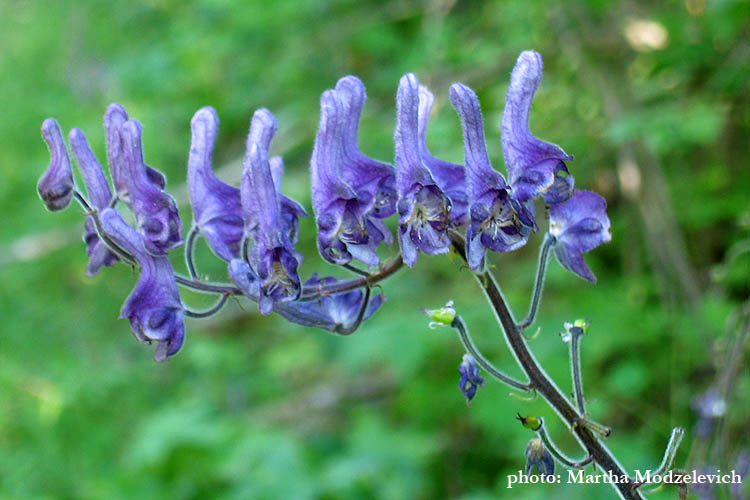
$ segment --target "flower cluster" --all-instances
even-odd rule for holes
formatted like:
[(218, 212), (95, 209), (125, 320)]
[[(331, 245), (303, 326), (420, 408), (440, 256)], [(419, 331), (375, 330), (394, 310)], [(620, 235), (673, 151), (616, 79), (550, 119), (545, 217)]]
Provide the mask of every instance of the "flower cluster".
[[(86, 272), (91, 275), (120, 260), (141, 267), (140, 280), (122, 310), (138, 340), (159, 342), (155, 359), (162, 360), (178, 351), (184, 336), (183, 316), (204, 316), (190, 311), (181, 303), (176, 282), (223, 295), (222, 306), (229, 294), (242, 294), (257, 302), (262, 315), (274, 311), (293, 322), (348, 334), (383, 303), (382, 293), (371, 297), (368, 279), (354, 285), (336, 278), (314, 276), (303, 283), (298, 273), (303, 257), (295, 248), (299, 238), (299, 218), (309, 215), (301, 205), (280, 193), (283, 160), (269, 153), (278, 122), (267, 109), (258, 109), (252, 117), (239, 187), (222, 182), (212, 170), (212, 155), (218, 129), (217, 113), (208, 106), (197, 111), (191, 121), (192, 139), (186, 168), (193, 216), (185, 250), (191, 277), (177, 276), (166, 258), (169, 251), (183, 244), (183, 226), (175, 199), (166, 192), (166, 176), (144, 162), (141, 125), (118, 104), (111, 104), (105, 114), (106, 151), (113, 187), (79, 128), (70, 131), (70, 143), (89, 195), (77, 190), (61, 129), (54, 119), (45, 120), (41, 130), (51, 152), (51, 162), (37, 188), (49, 211), (65, 208), (75, 196), (86, 211), (85, 240), (90, 261)], [(354, 76), (343, 77), (320, 97), (320, 123), (310, 161), (313, 212), (316, 218), (318, 251), (325, 261), (362, 274), (370, 273), (355, 266), (354, 260), (371, 269), (381, 265), (379, 246), (395, 240), (384, 219), (398, 214), (397, 236), (404, 264), (414, 267), (420, 253), (445, 254), (451, 249), (451, 232), (466, 227), (466, 252), (470, 269), (482, 271), (487, 250), (507, 252), (524, 246), (536, 226), (534, 201), (540, 199), (550, 206), (550, 230), (555, 255), (564, 267), (590, 281), (596, 279), (583, 260), (583, 253), (610, 239), (605, 200), (595, 193), (575, 190), (566, 163), (573, 158), (556, 145), (538, 139), (529, 132), (529, 110), (543, 70), (540, 55), (527, 50), (520, 55), (513, 70), (502, 120), (502, 143), (508, 179), (492, 167), (486, 149), (479, 101), (474, 91), (459, 82), (450, 86), (450, 98), (463, 128), (465, 166), (433, 157), (426, 145), (427, 121), (435, 98), (410, 72), (400, 79), (396, 99), (395, 164), (371, 158), (360, 151), (357, 139), (360, 118), (366, 98), (364, 83)], [(211, 287), (199, 278), (192, 263), (192, 243), (199, 234), (216, 256), (226, 262), (230, 283)], [(462, 362), (462, 389), (470, 401), (482, 380), (471, 356)], [(134, 228), (121, 216), (120, 209), (131, 211)]]

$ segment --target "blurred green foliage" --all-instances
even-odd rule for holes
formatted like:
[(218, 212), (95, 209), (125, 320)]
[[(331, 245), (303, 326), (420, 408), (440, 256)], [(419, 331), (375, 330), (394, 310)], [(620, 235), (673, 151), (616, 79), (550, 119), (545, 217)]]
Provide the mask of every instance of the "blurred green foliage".
[[(593, 0), (561, 3), (505, 2), (299, 0), (271, 2), (149, 0), (142, 2), (52, 2), (0, 0), (0, 211), (0, 316), (0, 499), (485, 499), (518, 495), (523, 498), (603, 498), (615, 495), (607, 485), (525, 486), (506, 491), (506, 475), (523, 468), (523, 450), (531, 433), (513, 422), (515, 411), (545, 416), (561, 445), (572, 453), (576, 445), (541, 401), (524, 403), (490, 380), (468, 409), (457, 387), (460, 346), (450, 329), (429, 330), (417, 306), (436, 307), (453, 298), (486, 354), (509, 372), (520, 375), (469, 272), (447, 257), (421, 257), (418, 266), (384, 283), (389, 303), (353, 337), (341, 338), (258, 315), (254, 307), (234, 304), (211, 321), (188, 321), (188, 338), (180, 354), (161, 366), (151, 361), (151, 348), (134, 342), (126, 322), (115, 318), (136, 277), (123, 265), (86, 280), (79, 209), (48, 215), (33, 191), (48, 158), (38, 131), (43, 118), (54, 115), (65, 129), (81, 127), (103, 159), (102, 115), (108, 103), (118, 101), (143, 123), (148, 162), (164, 171), (183, 202), (190, 117), (201, 105), (214, 105), (222, 120), (215, 158), (225, 177), (236, 179), (252, 110), (267, 106), (281, 124), (273, 153), (284, 154), (287, 167), (284, 190), (309, 207), (307, 167), (318, 118), (318, 95), (347, 73), (363, 79), (370, 95), (361, 126), (360, 147), (374, 157), (391, 160), (395, 89), (400, 75), (413, 70), (438, 98), (427, 138), (436, 156), (462, 161), (460, 126), (447, 98), (449, 83), (460, 80), (477, 89), (485, 112), (489, 154), (501, 170), (500, 119), (510, 70), (519, 51), (532, 47), (544, 56), (545, 75), (530, 117), (533, 131), (577, 156), (570, 166), (579, 187), (600, 191), (609, 201), (614, 241), (586, 257), (600, 279), (592, 288), (552, 263), (533, 350), (562, 388), (569, 384), (566, 348), (557, 335), (565, 321), (586, 315), (593, 325), (582, 346), (585, 384), (592, 416), (615, 430), (608, 444), (628, 469), (655, 467), (673, 424), (689, 429), (677, 464), (706, 465), (690, 430), (696, 419), (690, 400), (717, 381), (736, 332), (725, 330), (726, 317), (750, 296), (750, 170), (750, 88), (750, 3), (740, 0), (689, 0), (664, 3)], [(494, 256), (495, 270), (518, 317), (526, 309), (540, 236), (520, 253)], [(724, 449), (713, 458), (725, 469), (748, 441), (750, 379), (746, 369), (733, 379)], [(316, 257), (313, 221), (303, 222), (304, 272), (337, 273)], [(202, 249), (199, 264), (214, 279), (222, 278), (224, 268)], [(199, 306), (209, 299), (186, 293), (185, 301)]]

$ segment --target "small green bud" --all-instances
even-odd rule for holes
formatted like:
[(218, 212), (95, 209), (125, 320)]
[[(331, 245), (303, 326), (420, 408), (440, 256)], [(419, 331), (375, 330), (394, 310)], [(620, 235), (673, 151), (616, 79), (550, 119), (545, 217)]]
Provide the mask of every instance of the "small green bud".
[(523, 426), (529, 429), (536, 431), (541, 427), (542, 423), (541, 419), (535, 417), (530, 415), (523, 418), (520, 414), (517, 414), (516, 418), (521, 422)]
[(423, 308), (422, 310), (431, 320), (430, 325), (429, 323), (430, 328), (435, 328), (439, 326), (452, 326), (457, 314), (455, 309), (453, 307), (453, 301), (451, 300), (442, 307), (437, 309), (429, 309)]

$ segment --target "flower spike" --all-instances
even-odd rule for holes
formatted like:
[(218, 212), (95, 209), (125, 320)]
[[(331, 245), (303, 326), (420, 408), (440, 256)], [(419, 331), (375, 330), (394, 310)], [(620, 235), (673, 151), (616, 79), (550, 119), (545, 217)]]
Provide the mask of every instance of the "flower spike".
[(543, 67), (541, 55), (534, 51), (528, 50), (521, 53), (512, 72), (502, 119), (502, 144), (510, 182), (513, 187), (516, 198), (522, 203), (543, 194), (547, 203), (558, 203), (564, 201), (572, 194), (574, 178), (569, 174), (564, 162), (573, 160), (572, 156), (565, 153), (559, 146), (538, 139), (529, 131), (529, 114), (534, 94), (541, 80)]
[(146, 251), (144, 243), (136, 230), (126, 223), (120, 214), (114, 209), (106, 208), (99, 215), (102, 227), (109, 237), (119, 246), (131, 254), (139, 264), (141, 272), (136, 286), (122, 307), (120, 317), (129, 319), (133, 333), (140, 342), (158, 341), (154, 357), (157, 362), (161, 362), (178, 351), (184, 340), (183, 308), (179, 295), (172, 267), (166, 256), (155, 256)]
[[(112, 191), (102, 168), (91, 149), (83, 132), (77, 128), (73, 128), (69, 134), (69, 139), (72, 150), (87, 189), (90, 205), (100, 211), (107, 208), (112, 199)], [(103, 266), (111, 266), (120, 259), (100, 239), (96, 231), (93, 216), (88, 216), (86, 220), (83, 239), (87, 247), (86, 252), (90, 259), (86, 269), (87, 276), (95, 276)]]
[(50, 151), (50, 165), (37, 183), (37, 191), (48, 210), (53, 211), (62, 210), (68, 206), (72, 198), (74, 185), (70, 160), (59, 124), (54, 118), (47, 118), (42, 125), (42, 135)]
[(451, 201), (440, 188), (431, 172), (422, 159), (420, 147), (418, 118), (419, 106), (419, 82), (414, 74), (410, 73), (401, 77), (397, 97), (397, 123), (394, 136), (396, 155), (397, 185), (399, 197), (397, 208), (399, 216), (399, 239), (404, 261), (408, 266), (413, 267), (416, 263), (419, 250), (429, 254), (443, 254), (449, 251), (450, 243), (447, 233), (450, 223), (449, 215), (452, 207)]

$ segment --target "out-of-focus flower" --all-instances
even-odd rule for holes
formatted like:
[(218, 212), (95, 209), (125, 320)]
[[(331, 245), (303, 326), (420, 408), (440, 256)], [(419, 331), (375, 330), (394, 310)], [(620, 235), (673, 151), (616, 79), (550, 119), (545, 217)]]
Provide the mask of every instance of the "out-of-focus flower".
[(182, 232), (180, 218), (175, 200), (158, 186), (149, 175), (143, 159), (141, 124), (134, 120), (127, 120), (118, 127), (121, 143), (118, 150), (111, 159), (111, 167), (115, 178), (114, 172), (118, 172), (119, 181), (122, 185), (115, 184), (119, 194), (122, 186), (127, 194), (126, 201), (135, 215), (138, 229), (144, 240), (146, 250), (155, 255), (165, 255), (167, 251), (182, 244)]
[(502, 119), (502, 143), (510, 184), (513, 189), (514, 198), (523, 203), (538, 196), (543, 195), (547, 203), (559, 203), (568, 198), (572, 193), (574, 181), (564, 162), (574, 159), (558, 146), (538, 139), (529, 130), (529, 114), (534, 95), (542, 77), (542, 56), (534, 51), (528, 50), (521, 53), (512, 72)]
[(525, 474), (530, 475), (536, 467), (536, 474), (545, 476), (554, 474), (555, 464), (553, 458), (544, 445), (542, 439), (538, 437), (534, 437), (528, 442), (525, 452), (526, 459)]
[(156, 256), (146, 251), (143, 240), (135, 230), (125, 222), (121, 215), (115, 209), (107, 208), (99, 214), (102, 228), (115, 243), (134, 257), (141, 269), (138, 283), (125, 302), (121, 311), (120, 317), (129, 319), (133, 333), (139, 341), (158, 341), (154, 357), (156, 361), (161, 362), (178, 351), (184, 340), (183, 310), (172, 267), (166, 256)]
[[(112, 191), (102, 168), (91, 149), (83, 132), (77, 128), (73, 128), (69, 134), (69, 139), (73, 153), (84, 180), (90, 205), (100, 211), (106, 209), (112, 200)], [(86, 244), (89, 261), (86, 270), (87, 276), (95, 276), (103, 266), (110, 266), (120, 259), (101, 241), (96, 231), (93, 216), (88, 216), (86, 220), (83, 239)]]
[(554, 251), (557, 259), (563, 267), (591, 282), (596, 282), (596, 277), (584, 261), (583, 253), (611, 240), (610, 223), (606, 210), (606, 202), (603, 197), (596, 193), (577, 189), (570, 198), (564, 202), (552, 205), (550, 209), (550, 222), (549, 233), (555, 238)]
[(479, 373), (479, 369), (473, 356), (467, 353), (462, 357), (462, 361), (459, 365), (460, 380), (458, 386), (465, 396), (466, 398), (467, 405), (469, 405), (476, 394), (477, 388), (484, 385), (484, 380)]
[(716, 420), (724, 416), (727, 410), (727, 404), (724, 398), (722, 398), (718, 390), (712, 387), (704, 393), (692, 399), (692, 406), (698, 415), (698, 419), (694, 428), (694, 433), (698, 436), (704, 437), (709, 435), (713, 429)]
[(419, 82), (414, 74), (408, 73), (401, 78), (397, 96), (397, 122), (395, 133), (397, 184), (399, 198), (397, 209), (399, 216), (399, 240), (404, 261), (410, 267), (416, 265), (419, 250), (429, 254), (444, 254), (450, 250), (450, 241), (446, 233), (450, 224), (451, 201), (441, 189), (423, 159), (419, 135)]
[(262, 109), (254, 113), (247, 145), (247, 152), (243, 168), (241, 188), (241, 201), (246, 233), (254, 241), (248, 257), (249, 263), (260, 281), (258, 303), (262, 314), (270, 314), (274, 302), (294, 300), (298, 298), (301, 290), (299, 277), (297, 273), (298, 258), (281, 215), (281, 206), (269, 165), (268, 148), (276, 129), (276, 120), (268, 110)]
[(37, 191), (48, 210), (53, 211), (61, 210), (67, 207), (72, 199), (74, 184), (69, 156), (59, 124), (54, 118), (47, 118), (42, 125), (42, 137), (47, 144), (50, 152), (50, 163), (47, 169), (40, 179), (37, 185)]

